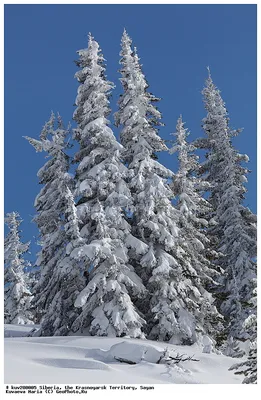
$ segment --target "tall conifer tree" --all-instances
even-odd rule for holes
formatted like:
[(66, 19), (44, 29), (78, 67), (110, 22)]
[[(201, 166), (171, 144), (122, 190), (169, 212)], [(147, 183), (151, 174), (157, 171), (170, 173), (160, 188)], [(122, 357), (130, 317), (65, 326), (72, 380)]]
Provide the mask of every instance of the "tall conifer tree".
[(72, 250), (82, 244), (83, 240), (80, 236), (79, 229), (79, 221), (77, 215), (72, 192), (65, 183), (61, 188), (60, 198), (64, 203), (64, 224), (63, 222), (65, 252), (58, 262), (53, 272), (52, 280), (53, 284), (56, 288), (53, 299), (48, 308), (41, 322), (41, 335), (46, 336), (66, 336), (71, 330), (73, 324), (79, 315), (79, 311), (74, 305), (77, 296), (85, 285), (85, 279), (83, 275), (84, 271), (84, 266), (82, 262), (70, 256)]
[[(194, 143), (200, 148), (207, 149), (206, 161), (201, 168), (201, 172), (205, 177), (206, 181), (210, 183), (211, 187), (209, 201), (212, 206), (212, 212), (208, 217), (214, 222), (209, 232), (209, 236), (215, 249), (219, 252), (218, 262), (225, 272), (221, 280), (222, 289), (219, 295), (220, 309), (227, 322), (227, 333), (230, 344), (238, 339), (243, 340), (248, 339), (249, 335), (243, 324), (246, 319), (253, 311), (251, 300), (251, 295), (256, 284), (256, 267), (255, 263), (256, 247), (256, 219), (249, 209), (243, 205), (244, 196), (246, 192), (245, 183), (247, 179), (245, 175), (248, 171), (241, 163), (248, 161), (248, 156), (237, 153), (232, 144), (232, 138), (240, 131), (233, 131), (229, 126), (229, 119), (225, 104), (209, 73), (203, 93), (207, 115), (203, 122), (203, 129), (208, 137), (199, 139)], [(226, 349), (233, 355), (233, 350)]]
[[(78, 293), (83, 287), (80, 266), (76, 266), (74, 261), (69, 259), (66, 253), (66, 246), (75, 238), (75, 234), (66, 228), (73, 217), (73, 199), (69, 189), (73, 186), (72, 178), (68, 172), (69, 164), (69, 158), (65, 151), (67, 146), (66, 139), (70, 130), (64, 128), (62, 118), (58, 115), (57, 120), (52, 112), (50, 120), (46, 123), (40, 135), (40, 140), (26, 137), (30, 144), (38, 151), (44, 151), (48, 154), (49, 160), (38, 172), (40, 183), (44, 185), (35, 201), (35, 206), (38, 213), (34, 219), (38, 226), (40, 233), (41, 250), (36, 263), (41, 269), (40, 279), (34, 286), (35, 297), (33, 302), (39, 322), (41, 321), (41, 328), (37, 335), (47, 336), (60, 335), (65, 335), (70, 331), (70, 326), (76, 317), (77, 311), (74, 306), (74, 301)], [(73, 224), (78, 225), (78, 219)]]
[[(159, 99), (147, 91), (148, 86), (140, 65), (136, 49), (132, 50), (131, 40), (124, 30), (122, 40), (121, 61), (121, 81), (124, 91), (119, 100), (119, 110), (115, 115), (116, 126), (121, 126), (120, 139), (125, 148), (124, 159), (128, 167), (128, 182), (134, 204), (134, 211), (132, 219), (132, 234), (148, 245), (148, 252), (143, 256), (138, 258), (132, 257), (136, 270), (141, 277), (149, 292), (146, 301), (139, 305), (148, 320), (148, 336), (153, 339), (191, 344), (198, 340), (202, 330), (202, 325), (195, 316), (198, 311), (198, 306), (194, 300), (197, 295), (196, 288), (191, 289), (191, 282), (183, 273), (183, 266), (186, 256), (184, 249), (180, 246), (181, 238), (181, 232), (178, 227), (180, 212), (173, 207), (171, 201), (174, 195), (168, 184), (168, 179), (174, 174), (156, 160), (156, 153), (168, 149), (158, 134), (158, 127), (161, 123), (161, 114), (153, 104)], [(189, 296), (193, 290), (195, 290), (191, 300)]]
[(187, 142), (188, 133), (181, 116), (178, 120), (175, 134), (176, 140), (173, 146), (170, 150), (171, 155), (177, 151), (178, 155), (179, 167), (178, 172), (174, 175), (171, 187), (177, 200), (177, 207), (180, 212), (179, 226), (182, 240), (180, 244), (185, 252), (183, 267), (183, 273), (190, 281), (191, 293), (188, 297), (190, 299), (194, 298), (196, 304), (194, 317), (198, 319), (203, 333), (208, 334), (213, 338), (219, 340), (223, 334), (222, 316), (217, 311), (214, 300), (209, 291), (210, 289), (215, 290), (218, 285), (216, 281), (218, 274), (214, 266), (207, 258), (209, 243), (206, 233), (206, 228), (209, 222), (201, 216), (211, 211), (211, 204), (203, 197), (203, 193), (209, 188), (209, 184), (197, 176), (199, 167), (198, 158), (194, 153), (196, 148), (193, 144)]
[(131, 208), (131, 197), (125, 182), (126, 168), (121, 161), (122, 146), (118, 143), (109, 125), (107, 118), (110, 112), (109, 103), (109, 97), (113, 84), (106, 80), (104, 60), (97, 42), (89, 35), (88, 48), (78, 51), (79, 59), (77, 66), (81, 68), (76, 74), (79, 85), (74, 118), (77, 124), (74, 137), (80, 143), (80, 149), (75, 156), (75, 161), (79, 163), (76, 172), (76, 195), (78, 199), (77, 212), (81, 221), (80, 232), (85, 244), (73, 250), (71, 254), (74, 258), (84, 260), (86, 272), (90, 274), (86, 287), (77, 298), (75, 305), (81, 309), (80, 315), (76, 320), (73, 326), (74, 331), (86, 329), (91, 335), (109, 336), (120, 336), (143, 337), (142, 327), (145, 322), (134, 307), (132, 299), (144, 295), (145, 289), (133, 268), (129, 263), (127, 246), (138, 247), (134, 250), (142, 253), (145, 245), (132, 237), (130, 233), (130, 227), (124, 216), (124, 209)]

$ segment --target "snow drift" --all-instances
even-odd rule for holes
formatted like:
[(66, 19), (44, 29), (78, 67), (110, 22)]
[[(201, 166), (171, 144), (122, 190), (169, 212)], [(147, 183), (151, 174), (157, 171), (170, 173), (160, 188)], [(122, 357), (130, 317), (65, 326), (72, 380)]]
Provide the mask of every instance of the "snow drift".
[[(237, 383), (241, 383), (243, 377), (234, 375), (233, 371), (228, 371), (229, 367), (236, 361), (232, 358), (215, 354), (205, 354), (198, 346), (177, 346), (169, 344), (139, 339), (70, 336), (64, 337), (25, 337), (30, 333), (32, 326), (21, 326), (5, 325), (5, 383), (22, 384), (87, 384), (107, 384), (111, 383), (152, 384), (168, 383), (173, 384)], [(186, 361), (173, 365), (155, 364), (166, 347), (170, 352), (194, 356), (199, 362)], [(121, 358), (137, 363), (132, 365), (116, 361)]]

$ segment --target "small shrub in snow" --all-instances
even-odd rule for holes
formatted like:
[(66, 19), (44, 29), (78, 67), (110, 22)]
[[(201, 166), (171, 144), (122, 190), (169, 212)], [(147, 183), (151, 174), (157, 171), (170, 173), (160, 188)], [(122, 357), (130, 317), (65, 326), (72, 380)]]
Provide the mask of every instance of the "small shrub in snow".
[(5, 215), (5, 223), (9, 227), (9, 232), (6, 237), (4, 243), (4, 262), (5, 266), (4, 273), (4, 321), (8, 324), (32, 324), (34, 318), (30, 308), (31, 308), (32, 293), (30, 291), (30, 282), (28, 273), (25, 273), (24, 268), (29, 265), (22, 256), (29, 251), (30, 242), (22, 243), (20, 238), (21, 234), (19, 227), (22, 221), (18, 212), (12, 212)]

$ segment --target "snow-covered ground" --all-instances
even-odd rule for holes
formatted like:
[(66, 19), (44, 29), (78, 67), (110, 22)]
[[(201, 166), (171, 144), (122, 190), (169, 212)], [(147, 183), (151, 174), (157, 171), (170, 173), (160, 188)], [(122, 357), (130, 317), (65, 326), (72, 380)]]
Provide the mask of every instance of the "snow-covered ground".
[[(33, 327), (22, 325), (5, 325), (5, 383), (22, 384), (55, 384), (82, 384), (86, 383), (93, 384), (123, 383), (138, 384), (156, 384), (217, 383), (221, 384), (228, 383), (242, 383), (242, 377), (237, 375), (227, 369), (237, 360), (222, 355), (202, 353), (202, 350), (194, 346), (183, 346), (169, 345), (165, 343), (136, 339), (78, 336), (56, 337), (26, 337)], [(156, 364), (162, 351), (166, 347), (174, 354), (185, 354), (193, 357), (200, 361), (187, 361), (171, 366), (164, 364)], [(133, 365), (118, 362), (114, 357), (127, 359), (137, 363)]]

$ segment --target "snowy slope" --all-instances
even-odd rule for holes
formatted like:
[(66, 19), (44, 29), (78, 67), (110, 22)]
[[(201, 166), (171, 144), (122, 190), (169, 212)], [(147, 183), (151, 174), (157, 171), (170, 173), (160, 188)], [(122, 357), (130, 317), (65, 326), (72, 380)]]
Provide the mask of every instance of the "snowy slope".
[[(166, 343), (137, 339), (69, 336), (65, 337), (24, 337), (21, 333), (25, 334), (33, 327), (5, 325), (5, 383), (22, 384), (46, 383), (53, 384), (85, 384), (112, 383), (153, 384), (168, 383), (172, 384), (197, 383), (241, 383), (242, 379), (227, 369), (235, 363), (235, 359), (215, 354), (205, 354), (198, 348), (194, 346), (182, 346), (168, 345), (169, 350), (189, 355), (201, 360), (198, 362), (188, 361), (172, 366), (160, 364), (155, 364), (162, 350), (166, 348)], [(119, 363), (114, 357), (126, 358), (138, 363), (134, 365)]]

